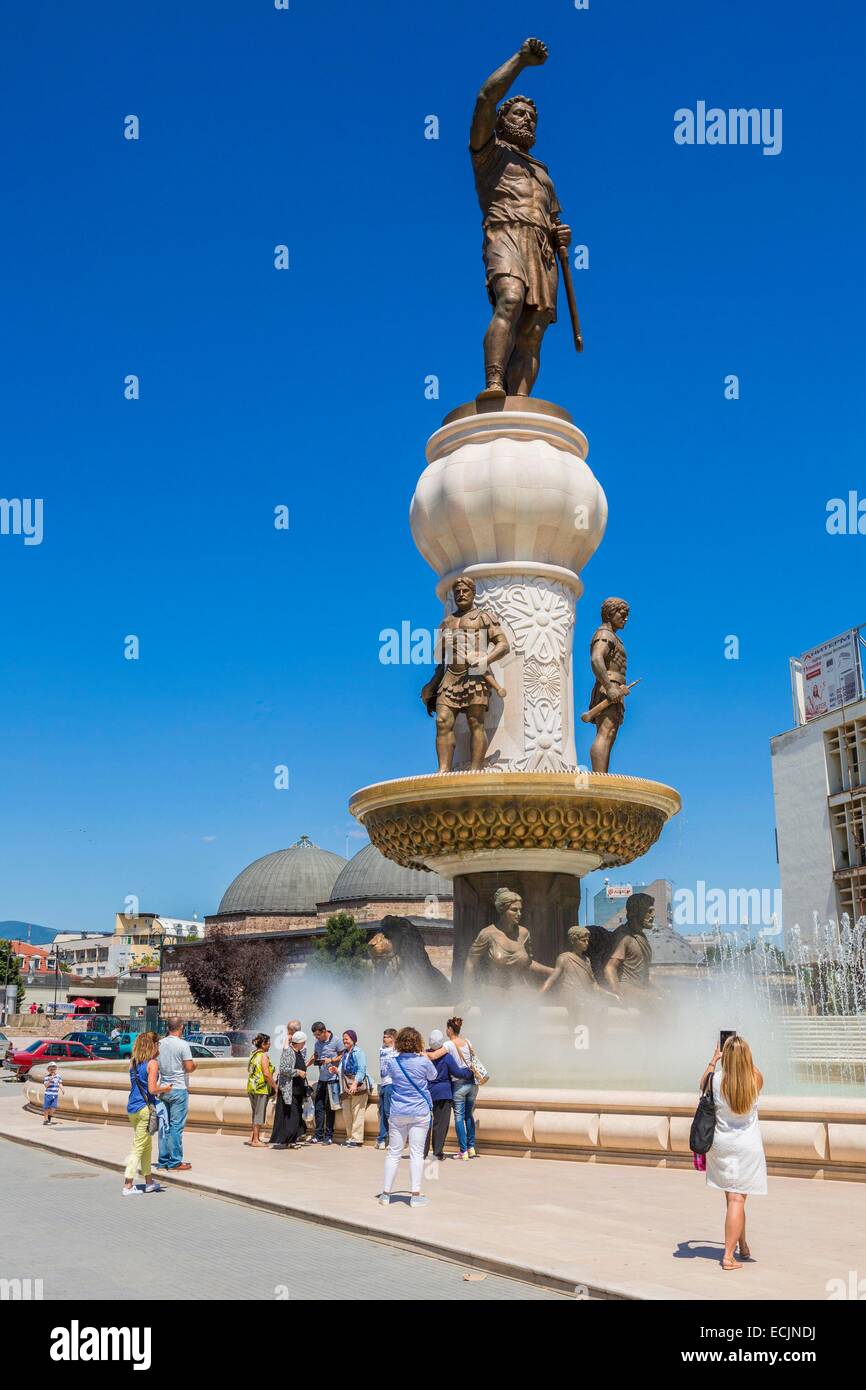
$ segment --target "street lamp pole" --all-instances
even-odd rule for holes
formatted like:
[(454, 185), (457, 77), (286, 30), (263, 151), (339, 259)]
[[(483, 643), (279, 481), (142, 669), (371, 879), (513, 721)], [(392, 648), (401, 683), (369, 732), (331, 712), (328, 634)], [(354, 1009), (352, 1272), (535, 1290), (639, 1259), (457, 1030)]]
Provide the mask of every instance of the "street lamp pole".
[(6, 957), (4, 987), (2, 1006), (2, 1016), (4, 1023), (6, 1022), (8, 992), (9, 974), (12, 950), (12, 943), (9, 939), (6, 943)]

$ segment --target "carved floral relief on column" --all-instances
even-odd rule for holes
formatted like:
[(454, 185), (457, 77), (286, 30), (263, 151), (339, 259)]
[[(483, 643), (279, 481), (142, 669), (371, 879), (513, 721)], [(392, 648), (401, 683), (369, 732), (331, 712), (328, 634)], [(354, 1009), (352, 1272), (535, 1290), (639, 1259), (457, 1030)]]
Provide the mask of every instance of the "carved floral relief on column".
[(563, 731), (563, 706), (568, 707), (564, 686), (571, 677), (571, 660), (575, 612), (573, 592), (564, 584), (537, 576), (528, 575), (511, 578), (495, 577), (478, 581), (478, 604), (491, 611), (507, 626), (512, 640), (512, 651), (522, 659), (522, 690), (509, 690), (509, 697), (522, 699), (524, 748), (522, 758), (503, 760), (499, 765), (517, 770), (563, 770), (563, 753), (568, 731)]

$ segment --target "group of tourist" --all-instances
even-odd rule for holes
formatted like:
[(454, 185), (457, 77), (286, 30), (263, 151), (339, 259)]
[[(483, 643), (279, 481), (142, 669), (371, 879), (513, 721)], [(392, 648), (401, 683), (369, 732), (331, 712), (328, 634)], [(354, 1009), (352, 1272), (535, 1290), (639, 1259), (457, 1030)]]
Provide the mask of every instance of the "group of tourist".
[[(461, 1036), (462, 1018), (448, 1018), (445, 1033), (433, 1029), (426, 1044), (415, 1027), (385, 1028), (379, 1052), (377, 1149), (387, 1150), (379, 1202), (389, 1205), (403, 1152), (409, 1152), (410, 1207), (425, 1205), (421, 1190), (425, 1159), (441, 1160), (453, 1115), (460, 1160), (476, 1158), (474, 1110), (479, 1078), (487, 1075), (469, 1040)], [(269, 1055), (270, 1036), (258, 1033), (248, 1062), (247, 1085), (252, 1121), (250, 1148), (297, 1149), (306, 1144), (332, 1145), (337, 1111), (342, 1112), (346, 1149), (363, 1147), (366, 1108), (375, 1089), (356, 1030), (346, 1028), (339, 1037), (320, 1020), (312, 1024), (313, 1047), (308, 1056), (308, 1038), (297, 1018), (287, 1024), (287, 1041), (274, 1068)], [(733, 1032), (716, 1048), (701, 1078), (701, 1092), (711, 1098), (713, 1134), (705, 1154), (696, 1155), (696, 1166), (705, 1167), (707, 1184), (726, 1193), (726, 1211), (723, 1270), (735, 1271), (752, 1258), (746, 1235), (745, 1204), (748, 1196), (767, 1193), (767, 1172), (758, 1119), (758, 1099), (764, 1081), (745, 1039)], [(133, 1132), (133, 1146), (126, 1165), (123, 1195), (163, 1191), (152, 1169), (190, 1170), (183, 1156), (183, 1133), (188, 1109), (188, 1076), (196, 1068), (179, 1019), (172, 1018), (161, 1041), (153, 1031), (139, 1034), (133, 1045), (127, 1113)], [(55, 1064), (50, 1064), (45, 1085), (45, 1123), (49, 1123), (63, 1083)], [(276, 1099), (268, 1146), (262, 1140), (270, 1098)], [(152, 1165), (153, 1134), (159, 1135), (159, 1161)], [(310, 1066), (318, 1070), (314, 1086), (307, 1080)], [(307, 1135), (307, 1120), (314, 1120), (314, 1133)]]
[[(270, 1035), (257, 1034), (248, 1064), (247, 1089), (251, 1105), (252, 1131), (247, 1145), (254, 1148), (297, 1149), (306, 1144), (332, 1145), (337, 1112), (342, 1113), (346, 1148), (363, 1148), (366, 1109), (375, 1090), (366, 1054), (354, 1029), (345, 1029), (339, 1037), (320, 1020), (312, 1024), (313, 1047), (308, 1056), (308, 1037), (297, 1018), (286, 1024), (287, 1039), (275, 1068), (270, 1061)], [(408, 1144), (410, 1159), (411, 1205), (422, 1205), (421, 1183), (424, 1161), (432, 1151), (435, 1160), (445, 1160), (444, 1148), (453, 1113), (461, 1160), (476, 1158), (474, 1108), (478, 1087), (473, 1066), (478, 1066), (470, 1041), (461, 1036), (462, 1018), (449, 1018), (445, 1032), (433, 1030), (426, 1046), (415, 1028), (385, 1028), (379, 1052), (377, 1149), (388, 1150), (381, 1201), (389, 1202), (399, 1160)], [(266, 1125), (270, 1098), (276, 1097), (269, 1144), (263, 1144), (261, 1134)], [(308, 1080), (308, 1068), (318, 1069), (314, 1086)], [(313, 1133), (307, 1134), (307, 1120), (313, 1121)]]
[[(446, 1140), (453, 1115), (461, 1160), (476, 1158), (474, 1107), (478, 1092), (477, 1070), (486, 1075), (469, 1041), (461, 1035), (462, 1018), (448, 1018), (445, 1032), (433, 1029), (426, 1045), (416, 1028), (384, 1029), (378, 1062), (378, 1127), (376, 1147), (387, 1152), (381, 1202), (389, 1202), (400, 1159), (408, 1145), (412, 1206), (422, 1205), (421, 1183), (425, 1158), (444, 1161)], [(312, 1050), (298, 1018), (286, 1026), (286, 1040), (275, 1066), (270, 1059), (271, 1036), (258, 1033), (247, 1065), (247, 1089), (251, 1110), (250, 1148), (297, 1149), (307, 1144), (333, 1144), (337, 1112), (342, 1113), (346, 1148), (363, 1148), (366, 1110), (376, 1089), (356, 1031), (349, 1027), (338, 1036), (321, 1020), (312, 1023)], [(134, 1137), (124, 1176), (123, 1195), (162, 1191), (152, 1169), (191, 1170), (183, 1155), (183, 1135), (188, 1109), (188, 1076), (196, 1067), (179, 1018), (170, 1018), (167, 1035), (160, 1040), (154, 1031), (138, 1034), (132, 1049), (127, 1113)], [(275, 1102), (268, 1144), (262, 1139), (272, 1098)], [(159, 1162), (152, 1164), (153, 1135), (159, 1135)], [(307, 1079), (310, 1067), (318, 1069), (314, 1084)]]

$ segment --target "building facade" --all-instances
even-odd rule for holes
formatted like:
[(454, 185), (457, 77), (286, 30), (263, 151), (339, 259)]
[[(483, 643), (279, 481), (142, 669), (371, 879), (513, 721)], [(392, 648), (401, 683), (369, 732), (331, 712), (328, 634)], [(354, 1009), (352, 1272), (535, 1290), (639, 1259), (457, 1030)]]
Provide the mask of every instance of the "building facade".
[(119, 913), (115, 914), (114, 937), (116, 945), (121, 948), (131, 965), (158, 963), (161, 948), (170, 943), (201, 938), (204, 933), (204, 924), (195, 919), (190, 920), (165, 917), (159, 914), (140, 912), (135, 914)]
[(866, 698), (811, 718), (809, 722), (774, 737), (770, 743), (785, 936), (798, 927), (801, 939), (808, 942), (816, 924), (839, 923), (845, 913), (853, 921), (866, 915)]
[(12, 940), (9, 944), (13, 956), (17, 957), (19, 967), (22, 977), (40, 979), (53, 972), (55, 967), (55, 953), (53, 944), (38, 945), (34, 946), (29, 942)]
[(599, 926), (607, 926), (611, 919), (621, 912), (624, 907), (628, 894), (625, 890), (630, 887), (631, 892), (644, 892), (647, 887), (645, 883), (630, 882), (629, 884), (607, 884), (596, 893), (593, 898), (593, 914), (591, 924)]

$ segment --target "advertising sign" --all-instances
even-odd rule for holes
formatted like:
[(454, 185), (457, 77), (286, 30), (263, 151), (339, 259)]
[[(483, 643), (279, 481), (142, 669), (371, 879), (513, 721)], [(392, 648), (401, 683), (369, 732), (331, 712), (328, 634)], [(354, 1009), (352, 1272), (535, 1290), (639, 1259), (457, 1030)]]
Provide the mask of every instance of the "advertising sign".
[(850, 629), (839, 636), (807, 652), (791, 663), (795, 718), (801, 725), (861, 698), (863, 694), (860, 629)]

